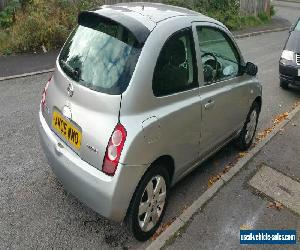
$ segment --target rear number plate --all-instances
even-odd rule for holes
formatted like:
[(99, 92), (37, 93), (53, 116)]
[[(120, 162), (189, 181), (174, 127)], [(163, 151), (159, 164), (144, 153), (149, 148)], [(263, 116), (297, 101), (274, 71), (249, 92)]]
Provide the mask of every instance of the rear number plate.
[(77, 149), (80, 149), (81, 143), (81, 137), (82, 139), (81, 131), (77, 128), (70, 122), (65, 119), (59, 112), (55, 111), (53, 112), (52, 127), (63, 137), (73, 146)]

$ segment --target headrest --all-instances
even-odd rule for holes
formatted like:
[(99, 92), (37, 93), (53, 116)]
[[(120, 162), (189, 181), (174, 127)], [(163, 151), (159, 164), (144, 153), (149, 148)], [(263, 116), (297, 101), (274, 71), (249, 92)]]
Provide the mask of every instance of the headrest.
[(175, 66), (178, 66), (186, 61), (186, 53), (184, 43), (180, 40), (178, 39), (171, 42), (168, 47), (168, 53), (167, 53), (171, 64)]

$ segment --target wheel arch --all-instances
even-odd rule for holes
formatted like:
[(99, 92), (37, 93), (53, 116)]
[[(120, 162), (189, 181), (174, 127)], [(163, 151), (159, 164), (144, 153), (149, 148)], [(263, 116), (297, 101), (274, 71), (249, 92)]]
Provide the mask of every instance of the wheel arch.
[(136, 191), (141, 183), (143, 177), (152, 169), (158, 167), (162, 167), (166, 169), (168, 171), (170, 180), (170, 185), (172, 185), (172, 180), (174, 175), (175, 169), (175, 163), (173, 157), (169, 155), (162, 155), (156, 159), (150, 164), (148, 168), (142, 176), (140, 180), (136, 186), (134, 193), (132, 195), (129, 205), (127, 209), (124, 219), (125, 224), (128, 220), (128, 218), (130, 211), (129, 211), (134, 200)]
[(170, 179), (170, 183), (172, 183), (173, 175), (174, 177), (175, 167), (175, 163), (173, 157), (169, 155), (164, 155), (157, 158), (157, 159), (153, 161), (149, 168), (160, 166), (166, 168), (169, 174)]
[(253, 104), (256, 103), (259, 105), (259, 112), (261, 112), (262, 104), (262, 97), (261, 96), (257, 96), (253, 102)]
[(150, 169), (157, 167), (162, 167), (166, 168), (169, 174), (170, 180), (170, 184), (172, 184), (172, 182), (175, 170), (175, 163), (173, 157), (169, 155), (162, 155), (156, 159), (150, 164), (148, 168), (142, 176), (138, 183), (132, 196), (131, 199), (132, 200), (136, 190), (140, 184), (140, 183), (142, 179)]

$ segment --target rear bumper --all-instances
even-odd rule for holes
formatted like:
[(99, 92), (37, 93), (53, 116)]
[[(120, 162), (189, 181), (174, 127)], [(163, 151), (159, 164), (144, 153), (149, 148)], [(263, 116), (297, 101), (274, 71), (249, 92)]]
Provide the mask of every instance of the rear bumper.
[(65, 188), (77, 197), (81, 201), (98, 213), (107, 218), (115, 221), (120, 222), (124, 219), (132, 196), (139, 181), (148, 167), (144, 166), (137, 166), (119, 165), (114, 177), (108, 176), (99, 170), (84, 161), (76, 154), (62, 141), (53, 133), (47, 124), (41, 112), (39, 112), (39, 128), (41, 143), (48, 161), (54, 172)]
[(289, 83), (290, 84), (300, 86), (300, 77), (298, 73), (298, 71), (300, 68), (300, 66), (298, 65), (285, 65), (281, 63), (280, 62), (279, 67), (280, 79)]

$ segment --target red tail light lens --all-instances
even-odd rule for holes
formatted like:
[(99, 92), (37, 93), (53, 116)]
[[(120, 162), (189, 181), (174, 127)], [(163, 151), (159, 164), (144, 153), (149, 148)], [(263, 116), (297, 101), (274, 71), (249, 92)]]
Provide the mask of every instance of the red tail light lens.
[(115, 128), (113, 133), (112, 134), (107, 147), (105, 157), (103, 162), (102, 171), (108, 175), (113, 176), (116, 172), (119, 161), (124, 144), (126, 139), (127, 133), (123, 125), (119, 123)]
[(50, 83), (52, 79), (52, 75), (46, 84), (44, 89), (43, 90), (42, 94), (41, 105), (42, 111), (44, 111), (46, 103), (46, 100), (47, 90), (49, 86), (49, 82)]

